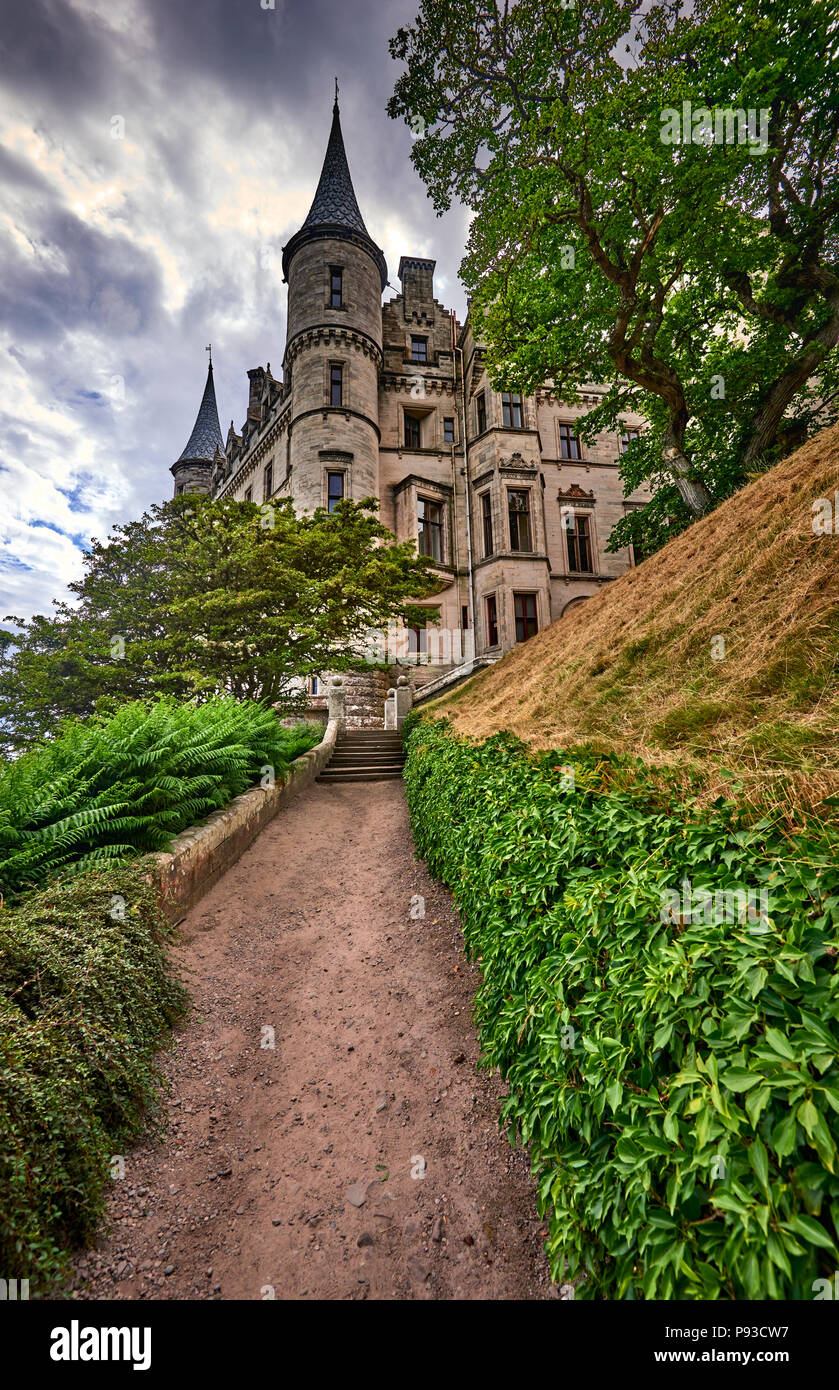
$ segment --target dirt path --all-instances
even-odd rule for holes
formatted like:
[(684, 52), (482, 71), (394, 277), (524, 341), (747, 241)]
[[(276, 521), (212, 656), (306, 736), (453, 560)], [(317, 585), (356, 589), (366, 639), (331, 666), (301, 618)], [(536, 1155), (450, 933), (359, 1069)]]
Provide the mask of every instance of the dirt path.
[[(190, 969), (194, 1014), (162, 1061), (172, 1082), (166, 1143), (145, 1142), (125, 1155), (125, 1178), (115, 1183), (109, 1205), (110, 1235), (78, 1262), (73, 1298), (491, 1299), (552, 1297), (527, 1159), (497, 1134), (499, 1080), (476, 1073), (477, 1046), (470, 1015), (478, 974), (463, 961), (459, 924), (450, 899), (414, 858), (402, 785), (397, 781), (341, 787), (317, 784), (290, 804), (185, 921), (179, 956)], [(425, 897), (425, 919), (410, 918), (414, 894)]]

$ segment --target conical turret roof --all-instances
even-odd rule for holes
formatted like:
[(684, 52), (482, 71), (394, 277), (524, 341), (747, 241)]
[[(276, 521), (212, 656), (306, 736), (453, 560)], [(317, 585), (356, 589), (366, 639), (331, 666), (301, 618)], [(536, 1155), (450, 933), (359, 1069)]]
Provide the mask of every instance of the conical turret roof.
[(322, 237), (329, 237), (352, 241), (366, 249), (378, 266), (383, 290), (387, 282), (387, 269), (383, 253), (369, 235), (359, 208), (352, 182), (341, 129), (339, 107), (336, 99), (333, 109), (332, 125), (320, 177), (312, 204), (304, 222), (283, 249), (283, 275), (287, 279), (290, 262), (297, 249), (306, 242)]
[(220, 428), (214, 386), (212, 361), (210, 361), (206, 383), (200, 406), (189, 440), (177, 462), (194, 461), (203, 461), (212, 462), (218, 449), (223, 452), (223, 441)]
[(324, 224), (339, 225), (355, 230), (365, 236), (369, 235), (359, 209), (351, 178), (341, 129), (339, 108), (336, 100), (333, 109), (333, 120), (326, 152), (318, 186), (309, 212), (303, 224), (304, 229)]

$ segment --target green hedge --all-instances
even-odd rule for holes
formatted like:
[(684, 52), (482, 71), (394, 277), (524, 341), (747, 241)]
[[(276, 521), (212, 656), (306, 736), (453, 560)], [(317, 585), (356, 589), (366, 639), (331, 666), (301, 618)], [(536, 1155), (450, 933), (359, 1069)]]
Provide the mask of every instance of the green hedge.
[(159, 1114), (160, 1085), (153, 1056), (168, 1027), (185, 1011), (186, 994), (169, 965), (165, 945), (168, 929), (151, 886), (136, 864), (83, 873), (26, 896), (14, 909), (0, 909), (0, 1266), (4, 1277), (29, 1278), (32, 1297), (42, 1295), (63, 1268), (67, 1247), (92, 1240), (101, 1219), (112, 1157)]
[(290, 762), (321, 739), (322, 727), (309, 724), (289, 730), (281, 726), (273, 711), (255, 703), (224, 697), (197, 704), (168, 699), (129, 703), (108, 716), (68, 720), (52, 739), (5, 766), (0, 774), (0, 892), (8, 898), (41, 884), (58, 871), (82, 869), (135, 854), (165, 849), (175, 834), (206, 817), (256, 782), (268, 766), (279, 781)]
[[(732, 804), (721, 801), (702, 813), (661, 793), (638, 762), (582, 751), (534, 756), (508, 734), (478, 745), (454, 736), (441, 722), (413, 721), (407, 741), (406, 787), (416, 844), (432, 872), (451, 886), (462, 917), (468, 953), (480, 959), (484, 979), (475, 1005), (484, 1062), (510, 1084), (502, 1116), (515, 1139), (530, 1145), (542, 1212), (549, 1215), (549, 1250), (554, 1278), (574, 1284), (577, 1298), (814, 1298), (814, 1280), (831, 1277), (839, 1262), (839, 1183), (836, 1146), (839, 1105), (839, 874), (836, 831), (819, 825), (792, 838), (767, 822), (748, 825)], [(768, 920), (743, 916), (743, 900), (768, 894)], [(678, 911), (663, 910), (675, 890), (683, 899)]]

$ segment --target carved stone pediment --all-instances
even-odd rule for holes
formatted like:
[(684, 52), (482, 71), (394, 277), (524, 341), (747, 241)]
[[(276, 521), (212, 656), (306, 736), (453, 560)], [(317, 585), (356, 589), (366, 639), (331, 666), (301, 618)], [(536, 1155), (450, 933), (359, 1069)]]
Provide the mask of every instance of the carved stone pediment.
[(561, 503), (588, 506), (595, 506), (595, 496), (593, 491), (586, 492), (578, 483), (572, 483), (567, 489), (558, 491), (558, 499)]
[(519, 452), (515, 452), (508, 458), (501, 458), (498, 465), (500, 471), (513, 471), (520, 472), (535, 473), (537, 466), (535, 462), (525, 459)]

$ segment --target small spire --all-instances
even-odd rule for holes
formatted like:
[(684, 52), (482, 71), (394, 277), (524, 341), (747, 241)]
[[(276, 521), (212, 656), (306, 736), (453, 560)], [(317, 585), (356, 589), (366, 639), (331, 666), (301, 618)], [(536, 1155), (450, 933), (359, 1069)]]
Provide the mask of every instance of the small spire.
[[(216, 452), (223, 444), (219, 423), (212, 371), (211, 359), (202, 399), (191, 435), (178, 461), (212, 461)], [(209, 345), (205, 350), (211, 352)]]
[(339, 89), (337, 75), (334, 80), (335, 80), (335, 91), (333, 113), (338, 113), (338, 93)]

